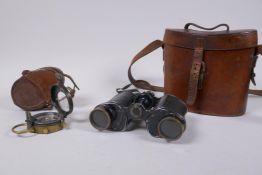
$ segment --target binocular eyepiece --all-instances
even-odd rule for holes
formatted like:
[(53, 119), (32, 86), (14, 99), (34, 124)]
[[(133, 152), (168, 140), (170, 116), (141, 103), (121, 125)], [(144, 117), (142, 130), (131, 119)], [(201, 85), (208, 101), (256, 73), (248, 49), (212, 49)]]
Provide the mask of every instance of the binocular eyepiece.
[(91, 112), (90, 117), (90, 122), (96, 129), (101, 130), (124, 131), (130, 130), (134, 128), (141, 120), (143, 116), (145, 109), (148, 109), (155, 104), (156, 99), (153, 94), (149, 92), (141, 93), (134, 89), (132, 90), (126, 90), (120, 92), (110, 100), (107, 102), (99, 105)]
[(137, 126), (143, 121), (145, 121), (147, 128), (149, 132), (152, 136), (157, 137), (164, 138), (168, 140), (175, 140), (179, 138), (183, 133), (186, 127), (186, 122), (184, 117), (187, 112), (187, 108), (184, 102), (183, 102), (174, 96), (170, 95), (165, 95), (161, 98), (157, 98), (151, 91), (141, 93), (135, 89), (127, 90), (120, 91), (110, 100), (95, 107), (95, 108), (90, 114), (90, 121), (93, 127), (101, 131), (103, 130), (120, 131), (128, 131), (133, 129)]
[(187, 108), (185, 103), (176, 97), (172, 95), (163, 95), (165, 96), (161, 97), (157, 105), (153, 109), (150, 113), (151, 114), (147, 117), (146, 122), (147, 128), (150, 134), (155, 137), (159, 137), (164, 138), (168, 140), (175, 140), (179, 139), (182, 135), (186, 128), (186, 124), (185, 115), (187, 112)]

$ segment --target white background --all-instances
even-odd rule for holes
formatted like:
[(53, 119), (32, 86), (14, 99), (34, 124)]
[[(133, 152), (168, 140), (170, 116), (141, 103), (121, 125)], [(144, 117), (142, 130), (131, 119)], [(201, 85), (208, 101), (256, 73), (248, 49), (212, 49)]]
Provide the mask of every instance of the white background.
[[(128, 83), (127, 70), (131, 58), (147, 44), (155, 39), (162, 39), (165, 28), (183, 28), (185, 23), (192, 22), (209, 27), (222, 23), (229, 23), (232, 29), (253, 28), (258, 30), (260, 44), (262, 41), (262, 0), (239, 1), (219, 0), (215, 1), (207, 0), (194, 1), (156, 0), (109, 1), (95, 0), (0, 0), (0, 138), (0, 175), (34, 174), (93, 175), (110, 174), (114, 175), (131, 174), (169, 175), (173, 174), (184, 175), (188, 174), (201, 175), (217, 174), (260, 175), (262, 171), (262, 115), (262, 99), (250, 95), (246, 115), (235, 118), (229, 118), (213, 117), (188, 113), (187, 118), (188, 127), (182, 138), (177, 141), (168, 143), (164, 140), (151, 137), (147, 131), (143, 128), (131, 132), (117, 133), (105, 132), (101, 133), (92, 128), (88, 120), (89, 112), (95, 105), (108, 100), (115, 94), (115, 89)], [(76, 95), (74, 112), (67, 121), (68, 128), (60, 132), (48, 135), (38, 135), (30, 137), (18, 137), (10, 131), (11, 127), (25, 120), (25, 113), (13, 105), (10, 95), (10, 89), (14, 81), (20, 77), (22, 70), (26, 69), (33, 70), (44, 66), (58, 66), (65, 72), (73, 76), (81, 89)], [(143, 78), (160, 85), (163, 83), (161, 50), (159, 50), (136, 65), (134, 69), (136, 78)], [(258, 60), (257, 70), (257, 88), (262, 88), (262, 62)]]

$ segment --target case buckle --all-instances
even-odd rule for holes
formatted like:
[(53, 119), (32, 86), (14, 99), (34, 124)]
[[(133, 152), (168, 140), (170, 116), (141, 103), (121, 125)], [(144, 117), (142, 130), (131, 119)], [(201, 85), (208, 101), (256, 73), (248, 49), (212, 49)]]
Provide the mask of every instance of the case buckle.
[(201, 66), (200, 75), (199, 76), (198, 89), (202, 89), (203, 87), (204, 78), (205, 78), (206, 65), (204, 61), (202, 61)]
[(256, 83), (255, 78), (256, 74), (255, 74), (254, 70), (256, 66), (257, 58), (258, 60), (258, 55), (257, 55), (253, 57), (252, 66), (251, 68), (250, 79), (253, 85), (256, 86)]

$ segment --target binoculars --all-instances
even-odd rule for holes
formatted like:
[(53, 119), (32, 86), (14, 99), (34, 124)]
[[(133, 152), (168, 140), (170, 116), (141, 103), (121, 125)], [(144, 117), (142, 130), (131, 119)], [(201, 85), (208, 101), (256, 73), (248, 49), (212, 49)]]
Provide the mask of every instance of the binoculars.
[(90, 121), (93, 127), (101, 131), (103, 130), (120, 131), (129, 131), (140, 125), (139, 124), (145, 120), (147, 129), (151, 135), (155, 137), (164, 138), (168, 140), (175, 140), (181, 137), (186, 128), (185, 114), (187, 113), (187, 107), (185, 103), (176, 97), (172, 95), (165, 95), (161, 98), (157, 98), (152, 92), (145, 92), (141, 93), (135, 89), (128, 90), (122, 90), (110, 100), (95, 107), (93, 111), (90, 114)]

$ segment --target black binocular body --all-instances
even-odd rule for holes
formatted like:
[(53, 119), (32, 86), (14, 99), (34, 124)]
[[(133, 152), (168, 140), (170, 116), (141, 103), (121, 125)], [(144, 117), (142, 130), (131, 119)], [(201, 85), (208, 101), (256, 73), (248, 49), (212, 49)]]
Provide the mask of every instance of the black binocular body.
[(128, 131), (133, 129), (138, 126), (142, 121), (146, 122), (147, 129), (152, 136), (157, 137), (165, 138), (168, 140), (175, 140), (179, 138), (185, 130), (186, 126), (186, 122), (184, 117), (187, 112), (187, 108), (185, 103), (172, 95), (165, 95), (160, 98), (155, 97), (153, 93), (149, 91), (141, 93), (135, 89), (128, 90), (122, 90), (110, 100), (95, 107), (95, 108), (90, 114), (90, 121), (93, 127), (101, 131), (103, 130), (120, 131)]

